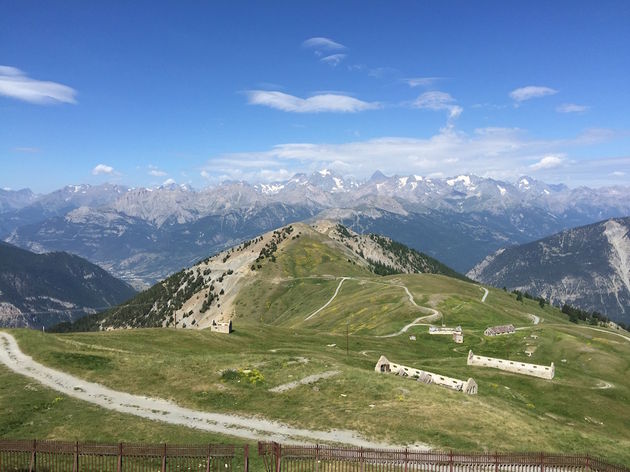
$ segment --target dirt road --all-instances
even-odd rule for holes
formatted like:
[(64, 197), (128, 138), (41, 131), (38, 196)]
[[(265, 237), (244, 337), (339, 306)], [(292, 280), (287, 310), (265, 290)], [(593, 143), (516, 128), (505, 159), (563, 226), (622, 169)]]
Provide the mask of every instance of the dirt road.
[(16, 373), (32, 378), (47, 387), (72, 397), (95, 404), (104, 408), (157, 421), (204, 430), (250, 440), (260, 440), (284, 442), (320, 442), (339, 443), (368, 448), (392, 447), (390, 444), (368, 441), (356, 432), (347, 430), (320, 431), (296, 428), (270, 420), (227, 414), (204, 412), (181, 407), (169, 401), (112, 390), (100, 384), (90, 382), (45, 366), (35, 361), (21, 351), (14, 337), (7, 333), (0, 331), (0, 362)]

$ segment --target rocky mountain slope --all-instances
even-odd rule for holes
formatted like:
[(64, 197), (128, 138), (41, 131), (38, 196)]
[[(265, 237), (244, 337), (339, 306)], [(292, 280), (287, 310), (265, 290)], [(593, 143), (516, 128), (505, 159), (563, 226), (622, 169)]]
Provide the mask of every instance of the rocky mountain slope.
[[(208, 328), (213, 321), (220, 322), (230, 320), (235, 314), (235, 301), (243, 288), (254, 281), (264, 266), (276, 264), (277, 256), (289, 250), (301, 253), (316, 245), (318, 257), (317, 266), (336, 260), (344, 262), (341, 270), (338, 266), (330, 267), (327, 277), (341, 276), (358, 273), (365, 275), (403, 273), (434, 273), (464, 279), (465, 277), (432, 258), (382, 236), (374, 235), (359, 235), (334, 222), (319, 221), (311, 226), (301, 223), (292, 224), (264, 234), (225, 251), (221, 252), (171, 276), (123, 304), (108, 311), (83, 318), (72, 325), (60, 325), (56, 330), (98, 330), (102, 329), (167, 326), (185, 328)], [(302, 256), (290, 257), (290, 265), (299, 265), (306, 278), (316, 272)], [(348, 271), (340, 274), (333, 273), (339, 270)]]
[(132, 297), (136, 293), (130, 286), (115, 278), (99, 267), (79, 257), (64, 253), (35, 254), (5, 243), (0, 242), (0, 327), (27, 327), (36, 328), (47, 327), (61, 321), (74, 320), (86, 315), (120, 303)]
[(391, 237), (411, 247), (424, 251), (460, 271), (466, 271), (501, 247), (529, 242), (569, 228), (613, 217), (630, 215), (630, 187), (614, 187), (595, 189), (549, 185), (526, 176), (513, 183), (466, 175), (440, 179), (413, 175), (388, 177), (377, 171), (369, 181), (361, 182), (324, 170), (309, 175), (297, 174), (289, 180), (267, 184), (250, 184), (243, 182), (227, 182), (198, 191), (184, 185), (172, 185), (149, 189), (132, 189), (113, 185), (91, 186), (69, 186), (50, 194), (37, 196), (7, 192), (0, 194), (0, 236), (8, 242), (38, 252), (61, 250), (73, 252), (101, 266), (138, 287), (146, 287), (206, 256), (283, 225), (307, 219), (334, 219), (360, 233), (376, 233)]
[(612, 319), (626, 322), (630, 321), (630, 218), (618, 218), (568, 230), (534, 242), (499, 250), (493, 255), (488, 257), (469, 272), (468, 276), (481, 282), (510, 289), (515, 289), (545, 298), (556, 304), (567, 303), (587, 310), (600, 312)]

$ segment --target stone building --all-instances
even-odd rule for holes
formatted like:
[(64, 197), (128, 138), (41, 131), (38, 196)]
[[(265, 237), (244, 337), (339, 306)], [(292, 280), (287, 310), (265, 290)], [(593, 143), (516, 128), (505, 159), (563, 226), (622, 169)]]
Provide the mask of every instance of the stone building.
[(430, 326), (429, 329), (429, 334), (436, 335), (452, 335), (455, 333), (462, 333), (462, 329), (460, 325), (454, 328), (452, 327), (446, 327)]
[(463, 333), (461, 332), (454, 332), (453, 335), (453, 341), (456, 343), (463, 343)]
[(467, 365), (472, 366), (490, 367), (510, 372), (537, 377), (549, 380), (553, 379), (555, 372), (555, 367), (553, 361), (550, 366), (546, 366), (501, 359), (475, 355), (470, 349), (467, 361)]
[(496, 326), (487, 328), (484, 332), (484, 336), (494, 336), (515, 333), (515, 329), (513, 325), (509, 323), (509, 325)]
[(216, 332), (228, 334), (232, 332), (232, 322), (231, 320), (227, 322), (218, 322), (215, 320), (213, 320), (211, 325), (210, 328), (212, 332)]
[(405, 377), (409, 377), (418, 381), (429, 384), (434, 384), (469, 394), (477, 394), (478, 387), (474, 379), (470, 378), (466, 381), (461, 380), (448, 377), (438, 374), (409, 367), (392, 363), (384, 356), (381, 356), (378, 361), (375, 367), (375, 371), (381, 373), (393, 373)]

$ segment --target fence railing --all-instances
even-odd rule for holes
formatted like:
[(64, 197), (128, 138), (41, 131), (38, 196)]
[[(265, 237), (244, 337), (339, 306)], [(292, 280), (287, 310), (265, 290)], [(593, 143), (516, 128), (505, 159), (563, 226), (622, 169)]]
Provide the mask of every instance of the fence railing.
[(109, 444), (51, 441), (0, 440), (0, 472), (11, 471), (48, 472), (176, 472), (186, 471), (209, 472), (248, 472), (249, 468), (248, 445), (241, 446), (217, 444), (201, 445), (141, 444), (131, 444), (125, 443)]
[(469, 472), (630, 472), (628, 467), (609, 463), (602, 459), (584, 454), (525, 453), (479, 453), (444, 451), (421, 451), (406, 449), (375, 449), (349, 448), (317, 445), (313, 446), (286, 445), (259, 442), (258, 453), (262, 458), (267, 472)]

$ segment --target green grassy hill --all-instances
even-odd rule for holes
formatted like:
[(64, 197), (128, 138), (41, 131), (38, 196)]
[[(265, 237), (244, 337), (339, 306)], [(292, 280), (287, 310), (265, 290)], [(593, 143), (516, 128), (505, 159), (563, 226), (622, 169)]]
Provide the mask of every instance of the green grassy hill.
[[(597, 331), (592, 326), (572, 324), (558, 309), (527, 299), (518, 302), (515, 295), (491, 288), (484, 303), (481, 286), (443, 275), (421, 274), (375, 275), (367, 262), (347, 247), (334, 243), (323, 233), (298, 231), (255, 265), (252, 276), (242, 285), (232, 305), (235, 332), (227, 335), (202, 330), (164, 329), (119, 330), (95, 333), (49, 334), (26, 330), (11, 331), (24, 351), (46, 365), (119, 390), (164, 398), (198, 410), (262, 416), (292, 425), (322, 430), (333, 428), (355, 430), (372, 439), (397, 444), (427, 443), (435, 447), (472, 450), (587, 452), (630, 464), (630, 376), (630, 342), (611, 330)], [(57, 396), (42, 387), (32, 385), (0, 366), (0, 437), (40, 437), (106, 440), (140, 437), (152, 423), (107, 412), (103, 414), (93, 406)], [(471, 396), (400, 377), (375, 373), (373, 367), (381, 354), (394, 362), (463, 379), (473, 377), (479, 385), (479, 394)], [(556, 366), (556, 378), (548, 381), (465, 364), (469, 349), (480, 354)], [(429, 336), (427, 325), (413, 326), (403, 335), (384, 338), (428, 312), (411, 304), (405, 286), (418, 305), (438, 310), (442, 316), (433, 323), (463, 326), (464, 344), (455, 344), (449, 336)], [(341, 374), (281, 393), (269, 392), (271, 388), (329, 370), (339, 370)], [(515, 334), (491, 338), (482, 335), (486, 326), (513, 323), (518, 329)], [(160, 425), (146, 439), (175, 440), (182, 429)], [(188, 430), (183, 437), (204, 439), (209, 435)], [(255, 381), (238, 370), (256, 371)], [(321, 310), (330, 299), (338, 288), (337, 296)], [(97, 418), (104, 426), (94, 429)]]

